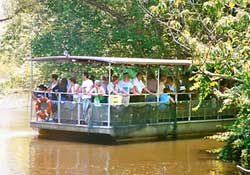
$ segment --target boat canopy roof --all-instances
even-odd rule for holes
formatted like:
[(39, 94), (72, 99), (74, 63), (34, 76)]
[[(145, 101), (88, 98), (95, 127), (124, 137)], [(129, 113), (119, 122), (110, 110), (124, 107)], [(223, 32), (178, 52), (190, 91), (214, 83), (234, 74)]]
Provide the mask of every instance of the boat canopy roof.
[(29, 61), (42, 62), (46, 62), (50, 61), (55, 62), (78, 62), (96, 63), (100, 63), (126, 65), (190, 65), (192, 64), (192, 60), (186, 60), (166, 59), (162, 59), (142, 58), (132, 58), (112, 57), (105, 57), (85, 56), (51, 56), (49, 57), (38, 57), (29, 59)]

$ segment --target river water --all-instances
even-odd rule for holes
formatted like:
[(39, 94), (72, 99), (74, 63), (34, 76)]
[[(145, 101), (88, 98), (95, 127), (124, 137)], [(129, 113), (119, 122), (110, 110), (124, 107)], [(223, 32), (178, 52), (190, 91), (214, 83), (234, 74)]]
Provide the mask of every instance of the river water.
[(240, 174), (236, 169), (234, 164), (217, 160), (216, 157), (205, 152), (205, 150), (221, 146), (221, 144), (214, 141), (199, 139), (180, 140), (122, 144), (114, 145), (87, 143), (76, 141), (62, 141), (48, 140), (39, 138), (37, 132), (29, 128), (29, 117), (27, 103), (28, 96), (25, 95), (21, 96), (12, 96), (4, 99), (0, 99), (0, 143), (1, 147), (0, 152), (0, 175), (16, 174), (19, 175), (23, 174), (38, 175), (66, 175), (70, 174), (93, 175), (227, 175)]

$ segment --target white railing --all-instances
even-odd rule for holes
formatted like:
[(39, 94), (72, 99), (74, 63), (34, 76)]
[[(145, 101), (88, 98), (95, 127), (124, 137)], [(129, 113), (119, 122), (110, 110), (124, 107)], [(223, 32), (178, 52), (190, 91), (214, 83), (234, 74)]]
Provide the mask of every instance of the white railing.
[[(217, 112), (221, 107), (221, 102), (212, 100), (206, 100), (196, 112), (191, 109), (198, 105), (199, 101), (192, 99), (194, 94), (190, 93), (172, 93), (169, 95), (174, 95), (177, 102), (175, 105), (168, 105), (159, 101), (156, 95), (151, 97), (156, 97), (155, 101), (145, 102), (149, 94), (135, 95), (131, 94), (125, 96), (129, 96), (131, 102), (125, 104), (111, 105), (108, 102), (108, 95), (104, 95), (104, 102), (97, 104), (93, 102), (90, 102), (87, 110), (83, 109), (86, 104), (81, 99), (81, 94), (77, 94), (74, 99), (68, 100), (67, 97), (74, 94), (62, 93), (61, 92), (55, 93), (51, 93), (40, 91), (32, 91), (34, 103), (39, 96), (46, 96), (51, 98), (52, 110), (50, 117), (44, 120), (40, 119), (36, 113), (32, 113), (31, 119), (34, 121), (69, 124), (89, 127), (102, 126), (102, 127), (123, 126), (134, 124), (152, 124), (164, 122), (181, 121), (204, 120), (216, 119), (220, 120), (226, 117), (232, 117), (236, 113), (236, 109), (232, 108), (220, 113)], [(178, 101), (178, 98), (182, 95), (188, 96), (187, 100)]]

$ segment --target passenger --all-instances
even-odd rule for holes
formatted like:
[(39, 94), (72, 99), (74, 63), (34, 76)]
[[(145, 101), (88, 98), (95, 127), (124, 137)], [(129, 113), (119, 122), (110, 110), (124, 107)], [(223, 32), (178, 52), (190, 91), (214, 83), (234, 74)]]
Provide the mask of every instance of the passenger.
[(167, 77), (166, 76), (162, 76), (160, 79), (159, 88), (159, 94), (163, 94), (164, 93), (164, 89), (165, 89), (167, 81)]
[(94, 104), (96, 105), (98, 105), (102, 102), (103, 98), (104, 100), (103, 95), (105, 95), (105, 91), (101, 85), (101, 81), (99, 80), (95, 80), (95, 82), (94, 86), (89, 92), (90, 95), (94, 96)]
[(49, 84), (48, 91), (53, 91), (54, 92), (56, 88), (57, 90), (58, 86), (58, 82), (57, 78), (58, 80), (58, 75), (54, 74), (53, 73), (51, 77), (52, 79), (50, 86)]
[(46, 96), (46, 92), (48, 88), (44, 85), (43, 84), (39, 84), (41, 85), (37, 86), (37, 91), (40, 91), (38, 92), (34, 92), (33, 94), (33, 98), (35, 101), (38, 97), (39, 98), (43, 96)]
[(105, 91), (105, 93), (108, 93), (107, 88), (108, 84), (108, 80), (107, 76), (103, 75), (101, 78), (101, 85)]
[(91, 89), (93, 86), (93, 81), (88, 78), (89, 76), (87, 72), (84, 72), (82, 75), (82, 81), (83, 79), (81, 87), (82, 98), (83, 112), (84, 122), (87, 123), (88, 117), (88, 110), (91, 100), (91, 96), (92, 95), (88, 94)]
[(164, 93), (165, 94), (161, 94), (159, 98), (160, 103), (161, 101), (160, 108), (162, 110), (166, 109), (167, 106), (165, 105), (169, 105), (171, 103), (175, 103), (175, 101), (171, 96), (167, 94), (168, 92), (169, 94), (170, 90), (167, 86), (166, 89), (165, 87), (163, 91)]
[[(147, 77), (147, 87), (149, 91), (153, 93), (157, 93), (158, 85), (158, 81), (156, 79), (154, 74), (152, 73), (154, 72), (150, 72)], [(157, 96), (155, 95), (147, 95), (146, 98), (146, 102), (157, 102)]]
[(67, 93), (70, 93), (69, 100), (72, 101), (72, 100), (77, 101), (78, 99), (78, 92), (80, 87), (78, 83), (77, 85), (76, 78), (72, 77), (71, 79), (70, 77), (70, 87), (67, 91)]
[(47, 89), (48, 89), (45, 85), (41, 84), (37, 87), (38, 89), (38, 91), (47, 91)]
[(158, 87), (158, 81), (156, 79), (154, 74), (152, 73), (150, 73), (147, 78), (147, 87), (150, 92), (156, 93), (158, 88), (157, 85)]
[(70, 89), (70, 84), (68, 87), (68, 80), (66, 78), (62, 78), (62, 79), (59, 83), (58, 88), (58, 92), (59, 92), (63, 93), (61, 95), (61, 99), (62, 101), (66, 101), (67, 99), (67, 93), (66, 95), (69, 86)]
[(112, 81), (107, 87), (108, 93), (111, 94), (118, 94), (127, 93), (123, 88), (118, 85), (118, 80), (119, 82), (118, 77), (119, 76), (114, 76), (112, 77)]
[(133, 92), (140, 95), (140, 93), (141, 95), (143, 90), (144, 90), (150, 94), (154, 94), (149, 90), (148, 89), (144, 84), (142, 81), (143, 75), (140, 71), (139, 74), (138, 72), (135, 78), (134, 78), (132, 82), (133, 84), (133, 90), (134, 88)]
[(47, 90), (49, 93), (49, 95), (48, 93), (50, 99), (55, 100), (57, 100), (57, 97), (55, 93), (56, 92), (58, 91), (58, 82), (57, 78), (58, 80), (58, 75), (54, 74), (52, 74), (51, 79), (52, 77), (52, 81)]
[(132, 92), (133, 90), (133, 85), (131, 81), (128, 73), (127, 72), (123, 74), (123, 80), (121, 80), (118, 82), (118, 86), (122, 87), (124, 91), (128, 93), (128, 94)]
[(178, 101), (185, 101), (190, 100), (189, 94), (186, 92), (186, 87), (182, 85), (181, 87), (180, 85), (180, 88), (179, 93), (177, 97), (178, 97)]
[(170, 75), (168, 78), (167, 76), (167, 85), (169, 88), (171, 92), (176, 92), (176, 84), (175, 84), (173, 79)]

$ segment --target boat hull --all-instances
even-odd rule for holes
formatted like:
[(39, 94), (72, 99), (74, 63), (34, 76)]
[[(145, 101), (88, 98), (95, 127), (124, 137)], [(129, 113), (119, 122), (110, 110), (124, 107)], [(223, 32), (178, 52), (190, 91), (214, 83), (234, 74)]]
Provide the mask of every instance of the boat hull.
[(83, 136), (97, 135), (101, 135), (110, 137), (116, 140), (130, 139), (151, 138), (155, 137), (162, 138), (178, 138), (193, 137), (197, 137), (201, 136), (208, 135), (225, 130), (225, 126), (231, 125), (235, 119), (223, 119), (221, 120), (216, 120), (186, 121), (170, 122), (154, 124), (134, 125), (115, 127), (104, 127), (106, 126), (101, 127), (78, 125), (67, 124), (63, 124), (44, 122), (30, 122), (31, 127), (34, 128), (39, 129), (40, 135), (44, 135), (44, 133), (56, 133), (57, 136), (64, 132), (77, 133)]

